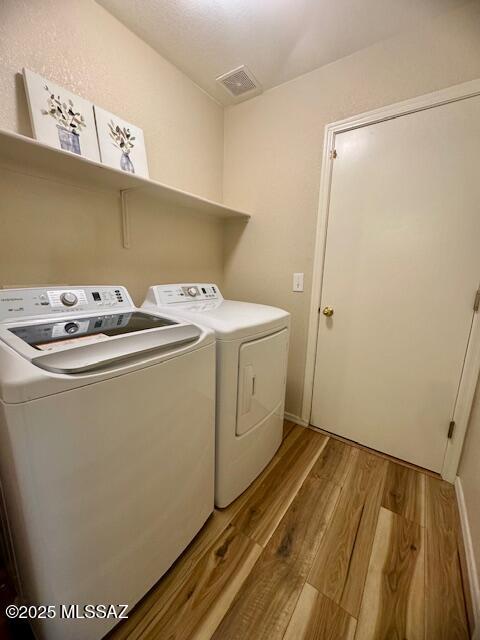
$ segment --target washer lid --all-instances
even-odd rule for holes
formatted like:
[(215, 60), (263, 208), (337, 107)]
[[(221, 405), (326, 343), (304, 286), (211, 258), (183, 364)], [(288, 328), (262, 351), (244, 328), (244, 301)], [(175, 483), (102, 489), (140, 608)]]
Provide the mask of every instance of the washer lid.
[(218, 340), (230, 340), (239, 339), (270, 330), (275, 330), (283, 328), (289, 325), (290, 314), (284, 310), (274, 307), (258, 304), (227, 300), (219, 302), (202, 302), (185, 304), (181, 307), (175, 307), (175, 313), (214, 330)]
[(56, 318), (46, 318), (45, 320), (10, 326), (6, 324), (6, 329), (35, 349), (42, 351), (51, 351), (63, 345), (68, 346), (76, 346), (93, 342), (115, 336), (175, 325), (179, 323), (170, 319), (155, 315), (144, 313), (135, 310), (126, 312), (109, 314), (98, 314), (94, 316), (85, 316), (64, 318), (60, 321)]

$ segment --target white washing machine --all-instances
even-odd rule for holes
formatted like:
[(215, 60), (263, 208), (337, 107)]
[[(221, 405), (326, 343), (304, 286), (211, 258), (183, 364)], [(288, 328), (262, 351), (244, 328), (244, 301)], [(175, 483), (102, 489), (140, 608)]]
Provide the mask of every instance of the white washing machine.
[[(125, 287), (84, 286), (68, 289), (52, 287), (0, 291), (0, 468), (2, 492), (21, 596), (26, 604), (52, 605), (52, 619), (37, 620), (35, 634), (45, 640), (99, 640), (118, 622), (118, 618), (66, 619), (61, 615), (84, 615), (86, 605), (116, 605), (116, 615), (122, 614), (117, 605), (129, 604), (129, 610), (154, 585), (194, 537), (214, 509), (215, 338), (212, 331), (177, 318), (173, 313), (153, 314), (135, 308)], [(77, 605), (76, 609), (63, 610), (61, 605)]]
[(264, 305), (224, 300), (216, 284), (174, 284), (151, 286), (142, 307), (163, 312), (171, 311), (190, 321), (212, 328), (215, 332), (217, 341), (216, 459), (215, 504), (224, 508), (243, 492), (267, 465), (282, 442), (290, 315), (284, 310)]

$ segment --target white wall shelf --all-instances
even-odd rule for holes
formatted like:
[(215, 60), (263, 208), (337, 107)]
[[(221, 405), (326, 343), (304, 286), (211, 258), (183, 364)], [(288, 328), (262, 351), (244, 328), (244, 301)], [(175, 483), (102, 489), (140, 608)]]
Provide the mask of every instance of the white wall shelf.
[(153, 180), (147, 179), (88, 160), (66, 151), (55, 149), (28, 137), (0, 129), (0, 166), (13, 169), (29, 175), (36, 175), (70, 184), (80, 185), (115, 191), (120, 194), (124, 227), (124, 246), (128, 246), (128, 214), (125, 195), (131, 191), (140, 191), (150, 194), (160, 202), (207, 215), (227, 219), (241, 219), (248, 221), (250, 214)]

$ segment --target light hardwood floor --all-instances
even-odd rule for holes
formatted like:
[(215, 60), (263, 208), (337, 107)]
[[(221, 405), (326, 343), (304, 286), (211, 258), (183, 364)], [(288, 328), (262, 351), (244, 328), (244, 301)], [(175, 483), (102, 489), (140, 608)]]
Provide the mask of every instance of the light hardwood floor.
[(369, 640), (463, 640), (469, 639), (468, 600), (464, 579), (458, 517), (454, 488), (441, 480), (323, 434), (285, 422), (285, 441), (266, 470), (241, 497), (226, 509), (216, 510), (200, 533), (166, 575), (117, 628), (108, 636), (109, 640)]

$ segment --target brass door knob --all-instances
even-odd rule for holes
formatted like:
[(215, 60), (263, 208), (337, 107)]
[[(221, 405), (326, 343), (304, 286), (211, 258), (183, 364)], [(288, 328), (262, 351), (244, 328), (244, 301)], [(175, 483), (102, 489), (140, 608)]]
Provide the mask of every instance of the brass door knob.
[(333, 316), (334, 312), (334, 309), (331, 307), (327, 306), (323, 309), (322, 313), (326, 316), (329, 317)]

